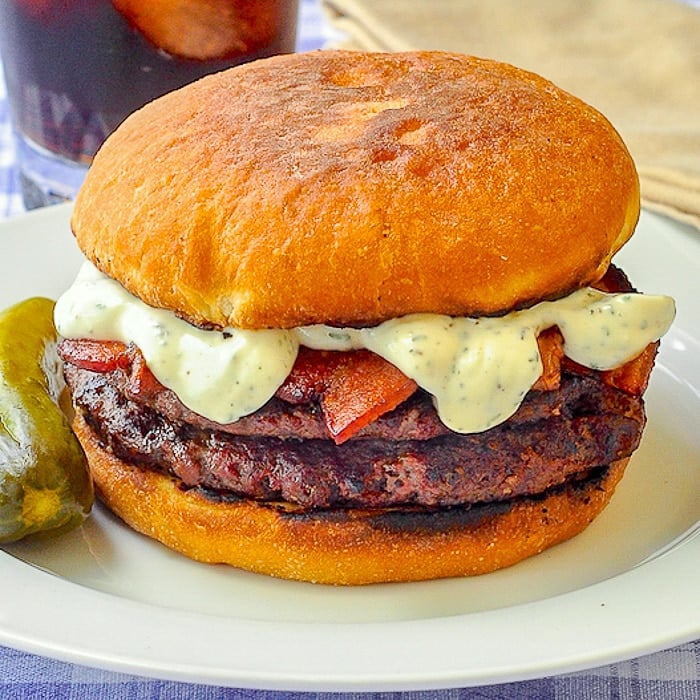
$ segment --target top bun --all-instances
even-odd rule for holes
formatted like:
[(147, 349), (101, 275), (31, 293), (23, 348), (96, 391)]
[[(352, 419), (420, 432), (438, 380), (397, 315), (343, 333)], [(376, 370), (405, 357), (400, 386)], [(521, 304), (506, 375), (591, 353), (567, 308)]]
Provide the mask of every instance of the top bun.
[(618, 133), (599, 112), (539, 76), (502, 63), (457, 54), (426, 52), (400, 54), (323, 51), (265, 59), (215, 74), (158, 99), (130, 116), (99, 150), (76, 202), (72, 225), (80, 247), (97, 266), (151, 306), (171, 309), (194, 324), (248, 328), (289, 327), (308, 324), (369, 325), (415, 311), (467, 316), (498, 314), (566, 294), (601, 278), (616, 250), (631, 236), (639, 214), (639, 184), (634, 164)]

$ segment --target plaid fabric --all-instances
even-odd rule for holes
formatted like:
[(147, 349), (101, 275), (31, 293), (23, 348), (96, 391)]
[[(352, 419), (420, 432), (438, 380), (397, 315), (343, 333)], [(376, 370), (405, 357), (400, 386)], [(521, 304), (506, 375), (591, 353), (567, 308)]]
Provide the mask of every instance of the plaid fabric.
[(583, 672), (516, 683), (449, 690), (382, 693), (281, 692), (236, 689), (148, 679), (76, 666), (0, 647), (0, 698), (6, 700), (93, 700), (104, 698), (126, 700), (330, 700), (700, 700), (700, 641), (637, 659)]
[(9, 108), (7, 100), (4, 78), (0, 69), (0, 220), (24, 211), (20, 191), (18, 175), (15, 165), (14, 149), (9, 120)]
[[(523, 682), (483, 687), (448, 690), (393, 693), (309, 693), (256, 691), (215, 687), (149, 679), (72, 665), (0, 646), (0, 700), (98, 700), (102, 698), (130, 700), (350, 700), (561, 700), (567, 699), (622, 700), (700, 700), (700, 640), (637, 659), (583, 672)], [(0, 70), (0, 220), (24, 212), (14, 157), (5, 87)], [(316, 0), (301, 0), (301, 31), (296, 45), (300, 51), (314, 50), (338, 36), (325, 22)]]

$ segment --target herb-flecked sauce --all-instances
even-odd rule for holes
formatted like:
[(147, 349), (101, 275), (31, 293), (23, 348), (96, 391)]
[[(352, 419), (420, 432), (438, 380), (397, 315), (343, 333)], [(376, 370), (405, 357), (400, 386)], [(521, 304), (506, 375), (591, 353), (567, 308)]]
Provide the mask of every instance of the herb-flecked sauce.
[(56, 303), (55, 320), (58, 331), (64, 337), (133, 342), (141, 350), (151, 371), (162, 384), (175, 392), (186, 407), (218, 423), (229, 423), (257, 410), (269, 400), (291, 372), (300, 344), (313, 349), (343, 351), (365, 348), (383, 357), (433, 396), (438, 414), (445, 425), (458, 433), (479, 433), (509, 419), (543, 371), (536, 336), (548, 327), (557, 326), (564, 337), (564, 354), (582, 365), (599, 370), (613, 369), (630, 360), (667, 331), (675, 316), (675, 305), (670, 297), (630, 293), (608, 294), (587, 287), (556, 301), (545, 302), (499, 317), (466, 318), (432, 314), (414, 314), (390, 320), (374, 327), (357, 329), (318, 325), (289, 329), (242, 330), (228, 327), (222, 331), (198, 329), (165, 310), (149, 307), (86, 261), (72, 287)]

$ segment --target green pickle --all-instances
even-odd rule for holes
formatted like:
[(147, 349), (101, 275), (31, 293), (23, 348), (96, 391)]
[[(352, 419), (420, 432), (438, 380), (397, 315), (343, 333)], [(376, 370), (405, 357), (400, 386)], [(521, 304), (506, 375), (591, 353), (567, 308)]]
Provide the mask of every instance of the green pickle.
[(36, 533), (60, 533), (78, 526), (91, 510), (94, 494), (84, 454), (70, 427), (69, 419), (61, 407), (64, 386), (60, 362), (56, 353), (57, 336), (53, 323), (54, 302), (44, 298), (31, 298), (0, 313), (0, 543), (12, 542)]

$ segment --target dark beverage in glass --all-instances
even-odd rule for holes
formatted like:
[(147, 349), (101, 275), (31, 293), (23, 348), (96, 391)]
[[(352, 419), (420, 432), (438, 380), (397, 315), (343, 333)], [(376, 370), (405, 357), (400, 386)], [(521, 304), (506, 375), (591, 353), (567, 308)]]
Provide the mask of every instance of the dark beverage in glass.
[(0, 44), (16, 141), (25, 203), (29, 208), (73, 197), (97, 148), (128, 114), (154, 98), (200, 77), (249, 60), (294, 50), (298, 0), (0, 0)]

